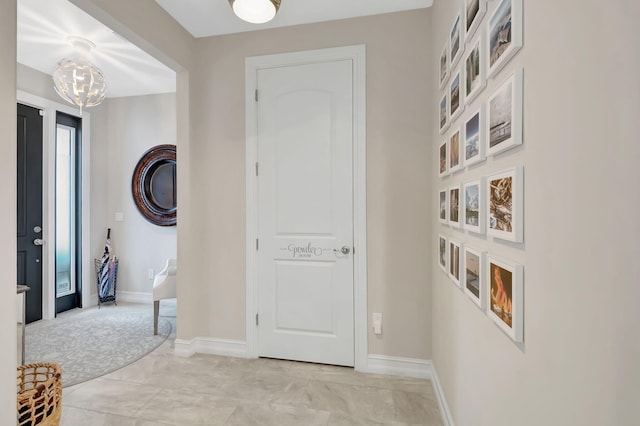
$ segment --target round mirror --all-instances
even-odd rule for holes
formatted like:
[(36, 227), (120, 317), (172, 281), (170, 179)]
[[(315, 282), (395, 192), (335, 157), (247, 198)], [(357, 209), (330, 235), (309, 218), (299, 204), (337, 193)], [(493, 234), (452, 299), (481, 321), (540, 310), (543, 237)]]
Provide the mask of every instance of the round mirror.
[(142, 215), (150, 222), (162, 226), (171, 226), (176, 224), (177, 199), (176, 194), (176, 145), (159, 145), (148, 150), (140, 159), (134, 170), (132, 182), (132, 192), (135, 204)]

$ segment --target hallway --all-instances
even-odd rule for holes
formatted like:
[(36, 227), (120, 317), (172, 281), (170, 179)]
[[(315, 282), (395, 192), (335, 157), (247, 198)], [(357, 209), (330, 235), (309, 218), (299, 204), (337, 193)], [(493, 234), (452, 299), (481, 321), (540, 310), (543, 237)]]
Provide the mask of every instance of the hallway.
[(266, 359), (246, 359), (197, 354), (189, 358), (176, 357), (172, 353), (176, 334), (172, 334), (160, 347), (135, 363), (107, 375), (63, 390), (63, 405), (62, 426), (97, 425), (106, 426), (209, 425), (442, 425), (441, 418), (433, 388), (428, 380), (358, 373), (348, 368)]

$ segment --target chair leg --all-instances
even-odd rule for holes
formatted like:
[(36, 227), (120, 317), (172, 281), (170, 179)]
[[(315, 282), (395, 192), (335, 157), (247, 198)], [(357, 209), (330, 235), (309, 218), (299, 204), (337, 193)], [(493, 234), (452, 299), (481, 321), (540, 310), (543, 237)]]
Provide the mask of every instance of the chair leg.
[(157, 335), (158, 333), (158, 327), (159, 307), (159, 300), (155, 300), (157, 301), (154, 301), (154, 335)]

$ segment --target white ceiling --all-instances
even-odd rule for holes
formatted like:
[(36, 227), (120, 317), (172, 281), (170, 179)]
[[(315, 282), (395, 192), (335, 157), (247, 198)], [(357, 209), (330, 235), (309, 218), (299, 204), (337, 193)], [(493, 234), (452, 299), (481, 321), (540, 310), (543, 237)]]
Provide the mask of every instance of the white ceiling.
[[(79, 36), (90, 40), (97, 45), (88, 59), (103, 70), (108, 88), (107, 97), (120, 97), (175, 92), (175, 73), (170, 69), (66, 0), (18, 0), (17, 29), (17, 62), (51, 75), (58, 61), (73, 54), (73, 49), (66, 39), (70, 36)], [(258, 25), (246, 23), (235, 16), (227, 0), (157, 0), (155, 1), (195, 37), (211, 36), (348, 18), (430, 7), (434, 0), (282, 0), (281, 8), (275, 19), (266, 24)]]
[(433, 0), (282, 0), (280, 9), (276, 17), (269, 23), (258, 25), (246, 23), (235, 16), (227, 0), (154, 0), (162, 7), (178, 22), (195, 37), (202, 37), (271, 28), (342, 19), (429, 7), (433, 4)]
[(90, 40), (97, 45), (87, 59), (103, 70), (107, 84), (107, 97), (118, 97), (175, 92), (175, 73), (170, 69), (87, 14), (66, 0), (18, 0), (17, 27), (17, 62), (51, 75), (58, 61), (73, 54), (74, 50), (67, 41), (67, 36), (79, 36)]

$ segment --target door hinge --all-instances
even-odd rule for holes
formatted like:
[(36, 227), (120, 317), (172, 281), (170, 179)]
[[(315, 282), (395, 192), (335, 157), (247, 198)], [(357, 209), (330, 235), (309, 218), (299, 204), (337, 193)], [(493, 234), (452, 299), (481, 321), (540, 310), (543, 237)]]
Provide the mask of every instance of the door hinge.
[(353, 249), (352, 252), (354, 256), (356, 252), (355, 246), (353, 246)]
[(258, 176), (259, 174), (259, 165), (257, 161), (255, 164), (255, 175)]
[(255, 101), (258, 102), (258, 89), (255, 89)]
[(42, 110), (37, 111), (39, 112), (39, 116), (43, 117), (45, 116), (45, 112)]
[(256, 326), (260, 325), (259, 324), (259, 315), (257, 312), (255, 318), (256, 322)]
[(256, 250), (259, 250), (259, 239), (256, 238)]

